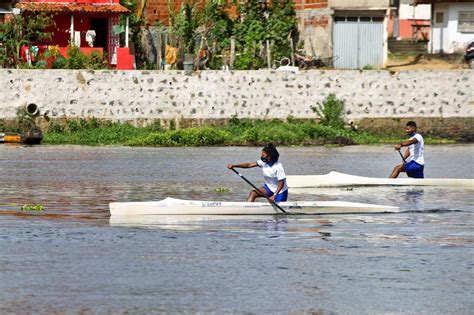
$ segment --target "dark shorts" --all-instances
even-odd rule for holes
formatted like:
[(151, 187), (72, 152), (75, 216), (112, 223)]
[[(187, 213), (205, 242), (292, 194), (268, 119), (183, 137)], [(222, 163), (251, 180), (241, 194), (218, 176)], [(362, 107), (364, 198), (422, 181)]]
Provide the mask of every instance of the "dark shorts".
[[(288, 197), (288, 189), (283, 192), (279, 193), (275, 198), (275, 202), (282, 202), (287, 201)], [(269, 197), (273, 196), (274, 193), (269, 189), (267, 185), (264, 185), (263, 187), (266, 191), (267, 192), (267, 196)]]
[(403, 165), (408, 177), (417, 178), (424, 178), (424, 165), (419, 164), (414, 161), (411, 161)]

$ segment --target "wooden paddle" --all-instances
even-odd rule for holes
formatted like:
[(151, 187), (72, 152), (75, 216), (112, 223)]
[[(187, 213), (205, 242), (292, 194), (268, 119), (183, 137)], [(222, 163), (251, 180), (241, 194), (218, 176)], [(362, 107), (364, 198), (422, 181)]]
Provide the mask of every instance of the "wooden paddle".
[[(252, 183), (241, 174), (233, 168), (230, 169), (234, 172), (239, 176), (251, 186), (252, 186), (257, 193), (260, 194), (259, 189)], [(271, 201), (267, 196), (264, 196), (270, 204), (271, 204), (277, 208), (282, 212), (285, 214), (288, 214), (285, 210), (276, 203)]]

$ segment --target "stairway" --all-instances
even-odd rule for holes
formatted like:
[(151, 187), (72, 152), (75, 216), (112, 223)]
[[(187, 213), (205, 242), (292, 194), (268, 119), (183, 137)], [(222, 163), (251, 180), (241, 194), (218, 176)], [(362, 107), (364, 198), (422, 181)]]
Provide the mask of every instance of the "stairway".
[(388, 40), (388, 49), (390, 53), (427, 53), (427, 47), (428, 41), (422, 41), (414, 42), (411, 40), (398, 40), (391, 38), (389, 39)]

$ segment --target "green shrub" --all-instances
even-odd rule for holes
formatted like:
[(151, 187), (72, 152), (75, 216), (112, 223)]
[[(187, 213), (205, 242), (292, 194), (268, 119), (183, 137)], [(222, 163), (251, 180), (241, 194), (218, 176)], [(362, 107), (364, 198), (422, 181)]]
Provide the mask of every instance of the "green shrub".
[(89, 69), (98, 70), (103, 69), (107, 67), (107, 63), (106, 58), (107, 60), (106, 54), (103, 55), (98, 51), (95, 50), (91, 52), (90, 56), (88, 56), (88, 63), (87, 68)]
[(201, 127), (197, 128), (192, 128), (175, 130), (171, 130), (159, 133), (154, 133), (144, 138), (128, 143), (132, 145), (167, 146), (211, 146), (224, 144), (229, 137), (229, 134), (224, 130), (211, 127)]
[(51, 16), (41, 13), (36, 13), (27, 16), (25, 15), (14, 15), (6, 22), (0, 24), (0, 65), (4, 67), (13, 68), (22, 68), (26, 64), (20, 56), (20, 51), (22, 46), (27, 46), (31, 48), (34, 43), (51, 39), (52, 33), (44, 30), (55, 25)]
[(48, 127), (48, 130), (46, 130), (50, 133), (60, 133), (64, 132), (64, 127), (58, 123), (51, 121), (51, 122)]
[(330, 93), (327, 97), (322, 103), (318, 103), (316, 107), (310, 107), (320, 118), (320, 122), (322, 125), (329, 126), (335, 128), (344, 128), (345, 122), (343, 118), (345, 101), (341, 99), (338, 99), (334, 94)]
[(77, 46), (73, 45), (72, 45), (68, 47), (67, 52), (68, 56), (66, 59), (65, 68), (68, 69), (85, 69), (87, 64), (88, 64), (87, 56), (83, 54)]
[[(53, 63), (53, 67), (57, 67), (62, 66), (66, 69), (91, 69), (95, 70), (107, 68), (107, 59), (106, 54), (102, 55), (97, 51), (92, 51), (90, 55), (87, 55), (81, 52), (79, 47), (73, 45), (68, 47), (67, 52), (68, 56), (65, 61), (59, 60), (55, 66)], [(61, 58), (58, 56), (57, 60)]]
[(336, 128), (318, 123), (311, 120), (295, 120), (290, 122), (275, 119), (270, 121), (262, 120), (254, 121), (233, 117), (227, 126), (208, 126), (171, 130), (163, 130), (158, 122), (146, 127), (136, 127), (128, 123), (123, 123), (99, 120), (95, 118), (85, 119), (68, 120), (61, 124), (51, 121), (48, 129), (43, 138), (43, 143), (65, 144), (87, 144), (91, 145), (120, 144), (134, 146), (211, 146), (234, 145), (254, 145), (261, 146), (270, 141), (278, 145), (300, 145), (333, 143), (338, 144), (350, 144), (393, 143), (400, 142), (399, 137), (382, 137), (366, 132), (356, 132), (342, 128)]
[(52, 68), (55, 69), (62, 69), (66, 68), (67, 59), (62, 56), (57, 56), (52, 63)]

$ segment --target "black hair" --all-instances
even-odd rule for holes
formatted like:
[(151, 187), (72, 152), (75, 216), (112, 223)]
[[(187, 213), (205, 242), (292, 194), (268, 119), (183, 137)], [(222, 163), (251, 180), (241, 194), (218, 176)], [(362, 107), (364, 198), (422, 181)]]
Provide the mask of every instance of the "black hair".
[(414, 121), (410, 121), (406, 123), (407, 128), (408, 127), (412, 127), (417, 128), (417, 126), (415, 122)]
[(269, 143), (261, 150), (267, 153), (270, 158), (270, 161), (274, 163), (278, 162), (279, 154), (276, 148), (272, 143)]

